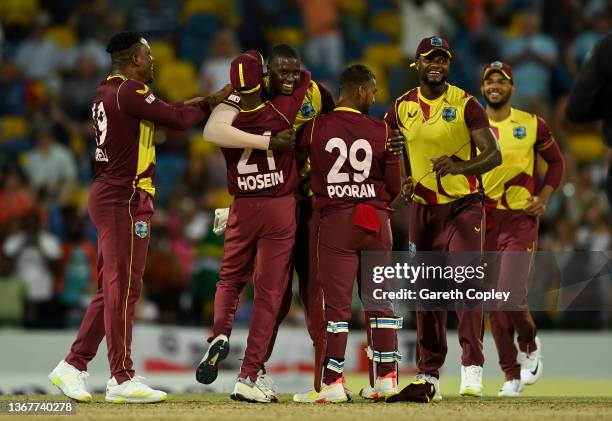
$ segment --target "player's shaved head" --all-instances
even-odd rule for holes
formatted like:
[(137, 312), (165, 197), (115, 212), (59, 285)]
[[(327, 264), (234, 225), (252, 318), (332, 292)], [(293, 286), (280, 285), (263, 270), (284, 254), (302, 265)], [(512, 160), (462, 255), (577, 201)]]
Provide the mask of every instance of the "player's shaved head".
[(371, 70), (366, 66), (361, 64), (356, 64), (350, 66), (343, 71), (340, 76), (340, 92), (346, 92), (367, 84), (370, 81), (374, 80), (375, 77)]
[(133, 55), (137, 53), (139, 47), (143, 45), (142, 40), (144, 39), (142, 34), (140, 32), (130, 31), (123, 31), (125, 32), (120, 32), (112, 36), (105, 50), (111, 55), (112, 65), (116, 68), (123, 68), (131, 62)]
[(270, 64), (271, 63), (280, 58), (290, 59), (294, 59), (298, 61), (302, 61), (301, 60), (299, 53), (295, 48), (287, 44), (278, 44), (271, 49), (268, 60)]
[(267, 69), (270, 79), (270, 91), (272, 97), (279, 94), (286, 95), (292, 95), (298, 85), (300, 78), (301, 63), (298, 51), (293, 47), (287, 44), (279, 44), (272, 48), (269, 56)]
[(124, 31), (116, 34), (112, 36), (107, 46), (106, 51), (111, 55), (112, 65), (114, 72), (118, 72), (129, 78), (139, 80), (145, 83), (151, 83), (154, 77), (153, 66), (153, 59), (149, 45), (140, 32)]
[(376, 79), (373, 73), (367, 66), (360, 64), (356, 64), (350, 66), (343, 71), (340, 76), (340, 99), (339, 103), (357, 109), (366, 115), (374, 103), (377, 90), (376, 85)]

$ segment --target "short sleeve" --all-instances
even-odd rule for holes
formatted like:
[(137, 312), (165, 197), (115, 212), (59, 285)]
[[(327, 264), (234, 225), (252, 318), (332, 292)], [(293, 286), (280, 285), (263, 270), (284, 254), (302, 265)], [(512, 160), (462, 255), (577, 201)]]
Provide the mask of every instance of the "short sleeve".
[(384, 120), (389, 128), (392, 130), (396, 130), (400, 128), (399, 127), (397, 119), (397, 112), (396, 107), (397, 101), (394, 101), (389, 107), (384, 117)]
[(235, 91), (234, 90), (227, 98), (222, 101), (222, 103), (229, 105), (239, 110), (241, 110), (241, 97), (239, 93)]
[(470, 131), (473, 131), (484, 128), (489, 127), (489, 123), (488, 118), (486, 112), (480, 103), (473, 97), (471, 97), (466, 104), (464, 112), (464, 118), (467, 126)]
[(323, 84), (319, 82), (315, 82), (319, 88), (321, 96), (321, 100), (322, 104), (321, 113), (323, 114), (332, 111), (335, 107), (335, 103), (332, 95), (328, 88)]

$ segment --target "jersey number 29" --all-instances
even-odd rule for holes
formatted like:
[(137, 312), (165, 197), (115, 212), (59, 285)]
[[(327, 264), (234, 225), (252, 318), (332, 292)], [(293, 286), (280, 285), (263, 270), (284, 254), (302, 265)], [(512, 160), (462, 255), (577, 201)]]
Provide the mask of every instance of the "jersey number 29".
[[(349, 149), (343, 139), (336, 137), (329, 139), (324, 149), (331, 154), (336, 149), (340, 152), (327, 176), (327, 184), (344, 183), (350, 181), (349, 173), (344, 172), (340, 172), (348, 157), (350, 165), (354, 171), (353, 174), (353, 181), (358, 182), (364, 182), (369, 176), (372, 163), (372, 148), (369, 142), (364, 139), (358, 139), (353, 142)], [(356, 157), (359, 150), (363, 150), (366, 154), (361, 160)]]

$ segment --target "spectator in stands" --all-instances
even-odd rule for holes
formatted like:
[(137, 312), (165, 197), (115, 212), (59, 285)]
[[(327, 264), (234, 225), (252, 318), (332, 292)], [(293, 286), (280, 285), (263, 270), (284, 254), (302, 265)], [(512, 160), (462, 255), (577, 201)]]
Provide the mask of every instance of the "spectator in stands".
[(78, 39), (83, 40), (93, 38), (103, 43), (107, 42), (113, 34), (123, 29), (124, 21), (121, 11), (115, 9), (110, 7), (107, 0), (91, 0), (82, 3), (76, 8), (69, 20), (69, 25), (73, 27)]
[(334, 74), (338, 74), (344, 64), (342, 35), (339, 29), (340, 0), (299, 0), (305, 25), (305, 31), (307, 36), (305, 44), (305, 57), (308, 64), (313, 67), (324, 67)]
[(64, 55), (62, 66), (65, 71), (69, 72), (73, 71), (78, 66), (78, 62), (84, 58), (88, 58), (94, 61), (97, 68), (103, 71), (107, 71), (110, 70), (111, 62), (109, 57), (105, 50), (105, 46), (100, 42), (94, 38), (88, 37), (87, 39), (72, 46)]
[(86, 223), (75, 208), (65, 208), (63, 214), (66, 236), (66, 240), (62, 246), (61, 281), (59, 286), (61, 303), (65, 308), (65, 327), (79, 328), (90, 297), (94, 295), (97, 275), (97, 253), (94, 245), (84, 237)]
[(549, 115), (549, 105), (552, 70), (556, 63), (557, 57), (557, 48), (553, 39), (549, 36), (540, 32), (541, 16), (537, 10), (528, 9), (520, 13), (521, 34), (516, 38), (508, 40), (503, 47), (503, 60), (513, 67), (513, 75), (517, 89), (513, 97), (517, 107), (545, 116)]
[(55, 141), (51, 125), (47, 122), (39, 124), (35, 131), (35, 135), (37, 147), (26, 155), (25, 165), (25, 169), (29, 182), (35, 189), (45, 191), (49, 198), (64, 202), (75, 186), (77, 172), (74, 156), (69, 149)]
[(181, 267), (179, 259), (172, 249), (172, 241), (169, 233), (166, 227), (162, 226), (157, 226), (154, 233), (151, 237), (150, 246), (144, 275), (146, 292), (147, 298), (156, 304), (158, 308), (160, 322), (171, 323), (176, 323), (179, 318), (180, 309), (179, 302), (181, 290), (180, 286), (181, 278)]
[(212, 40), (211, 45), (212, 56), (203, 62), (200, 71), (202, 93), (206, 96), (219, 90), (229, 83), (229, 71), (231, 61), (239, 54), (240, 50), (239, 46), (233, 31), (228, 28), (224, 28), (217, 33)]
[(85, 53), (80, 55), (67, 75), (62, 86), (62, 108), (70, 117), (84, 121), (90, 118), (91, 114), (91, 100), (95, 94), (96, 88), (104, 74), (104, 68), (100, 67), (99, 63), (94, 56)]
[(0, 327), (18, 327), (22, 325), (25, 313), (25, 307), (27, 295), (27, 288), (24, 282), (17, 276), (13, 272), (12, 262), (8, 259), (0, 255)]
[(588, 162), (583, 162), (578, 164), (576, 177), (573, 188), (574, 193), (566, 202), (566, 208), (564, 213), (573, 226), (578, 226), (585, 221), (585, 216), (587, 208), (593, 203), (599, 203), (604, 198), (602, 193), (593, 182), (593, 175), (592, 164)]
[(24, 41), (21, 44), (17, 51), (15, 61), (26, 79), (39, 80), (48, 82), (55, 77), (61, 61), (61, 49), (54, 41), (44, 36), (49, 25), (49, 15), (45, 14), (41, 14), (36, 19), (32, 34)]
[(32, 212), (24, 219), (23, 228), (14, 234), (8, 236), (3, 244), (3, 252), (14, 264), (14, 275), (23, 281), (27, 287), (27, 299), (28, 307), (26, 321), (27, 327), (57, 327), (63, 325), (61, 313), (54, 299), (54, 280), (57, 273), (59, 260), (62, 252), (60, 241), (57, 237), (41, 227), (40, 218), (38, 212)]
[(27, 89), (26, 84), (20, 74), (20, 70), (12, 59), (4, 59), (0, 65), (0, 92), (3, 92), (0, 96), (0, 115), (18, 115), (25, 116), (27, 109)]
[(449, 39), (452, 35), (455, 29), (453, 20), (438, 1), (414, 0), (399, 0), (399, 9), (402, 25), (401, 50), (403, 54), (410, 62), (414, 61), (414, 54), (420, 41), (425, 38), (435, 34)]
[(5, 169), (0, 177), (0, 239), (4, 237), (18, 221), (33, 210), (34, 202), (34, 195), (28, 186), (23, 173), (18, 167), (13, 165)]
[(148, 41), (153, 41), (173, 38), (179, 22), (179, 12), (174, 1), (160, 0), (144, 0), (137, 3), (132, 15), (132, 25), (134, 30), (141, 32)]
[(566, 65), (572, 76), (576, 75), (579, 68), (583, 65), (596, 42), (606, 33), (612, 28), (612, 20), (610, 14), (610, 5), (602, 4), (598, 7), (591, 7), (588, 11), (587, 15), (589, 27), (575, 38), (570, 46), (566, 51)]

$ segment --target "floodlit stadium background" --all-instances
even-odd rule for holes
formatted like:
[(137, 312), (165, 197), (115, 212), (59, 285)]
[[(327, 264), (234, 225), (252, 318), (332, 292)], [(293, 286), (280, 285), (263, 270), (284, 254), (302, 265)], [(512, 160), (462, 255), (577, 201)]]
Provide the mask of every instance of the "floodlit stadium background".
[[(86, 214), (87, 193), (91, 182), (94, 141), (90, 117), (94, 88), (109, 71), (109, 58), (104, 49), (109, 36), (123, 28), (143, 31), (155, 55), (156, 93), (171, 102), (213, 92), (228, 82), (229, 61), (239, 52), (253, 47), (266, 55), (271, 45), (284, 42), (300, 48), (305, 66), (337, 96), (337, 76), (344, 65), (358, 61), (367, 64), (376, 74), (379, 92), (372, 114), (382, 117), (390, 101), (418, 83), (410, 67), (419, 39), (436, 33), (448, 39), (454, 51), (450, 81), (477, 96), (483, 64), (496, 60), (508, 60), (522, 51), (529, 38), (539, 52), (557, 58), (550, 68), (524, 55), (512, 63), (517, 86), (514, 105), (542, 115), (548, 122), (566, 158), (566, 179), (551, 201), (541, 223), (540, 249), (554, 251), (607, 251), (611, 249), (610, 213), (601, 188), (610, 153), (603, 147), (598, 124), (571, 129), (564, 121), (564, 108), (572, 79), (597, 39), (612, 27), (611, 13), (606, 0), (459, 0), (433, 1), (399, 0), (184, 0), (120, 0), (70, 1), (4, 0), (0, 2), (0, 282), (0, 356), (0, 393), (50, 390), (45, 374), (66, 354), (95, 286), (95, 232)], [(198, 389), (191, 369), (200, 356), (211, 324), (214, 293), (224, 241), (212, 233), (212, 210), (229, 205), (222, 155), (201, 139), (201, 127), (187, 132), (157, 130), (157, 193), (144, 292), (138, 308), (133, 349), (137, 371), (172, 390)], [(545, 378), (612, 379), (612, 367), (605, 361), (612, 346), (610, 312), (541, 312), (534, 314), (543, 342)], [(300, 306), (296, 300), (279, 339), (270, 367), (281, 380), (283, 392), (310, 385), (311, 354)], [(222, 376), (216, 390), (229, 388), (243, 350), (251, 310), (249, 289), (242, 296), (227, 376)], [(27, 255), (6, 256), (11, 237), (26, 232), (44, 236), (44, 245)], [(414, 367), (414, 324), (410, 314), (402, 334), (403, 370), (409, 373)], [(365, 355), (359, 348), (365, 337), (354, 329), (347, 355), (347, 368), (361, 372), (365, 367)], [(406, 250), (407, 211), (400, 205), (393, 218), (394, 249)], [(493, 344), (487, 332), (485, 374), (496, 388), (502, 381)], [(450, 333), (446, 375), (455, 378), (459, 371), (458, 346), (454, 333)], [(107, 364), (103, 346), (91, 369), (93, 386), (105, 384)], [(610, 309), (612, 298), (609, 284), (597, 292)], [(362, 324), (358, 301), (354, 301), (354, 327)]]

